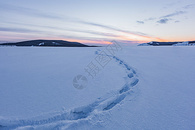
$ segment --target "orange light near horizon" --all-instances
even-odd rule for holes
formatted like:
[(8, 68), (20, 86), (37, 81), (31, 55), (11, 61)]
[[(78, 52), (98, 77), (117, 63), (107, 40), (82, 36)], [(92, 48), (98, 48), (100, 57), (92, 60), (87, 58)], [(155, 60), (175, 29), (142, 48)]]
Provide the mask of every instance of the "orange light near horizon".
[[(184, 41), (193, 41), (194, 39), (175, 40), (173, 39), (163, 39), (155, 37), (150, 36), (152, 37), (138, 35), (125, 33), (123, 32), (121, 32), (117, 34), (116, 37), (111, 38), (107, 38), (111, 40), (95, 40), (95, 37), (93, 41), (92, 39), (86, 40), (82, 39), (64, 38), (57, 36), (48, 37), (46, 36), (34, 36), (30, 37), (20, 36), (0, 36), (0, 38), (2, 41), (6, 41), (6, 39), (10, 39), (9, 40), (8, 42), (12, 42), (10, 41), (16, 42), (20, 41), (41, 39), (56, 40), (64, 40), (74, 42), (79, 42), (85, 44), (91, 45), (96, 44), (112, 44), (112, 39), (117, 41), (117, 40), (121, 42), (128, 43), (128, 40), (130, 44), (136, 43), (145, 43), (153, 41), (163, 42), (167, 42)], [(131, 43), (131, 41), (135, 41), (133, 42)]]

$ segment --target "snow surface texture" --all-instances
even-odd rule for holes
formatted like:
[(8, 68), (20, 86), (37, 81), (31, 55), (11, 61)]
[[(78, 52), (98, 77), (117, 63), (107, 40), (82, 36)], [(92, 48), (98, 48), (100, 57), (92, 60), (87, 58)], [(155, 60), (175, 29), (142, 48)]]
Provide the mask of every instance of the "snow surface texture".
[[(194, 66), (195, 60), (195, 54), (194, 47), (149, 47), (145, 48), (139, 47), (126, 47), (116, 56), (107, 55), (114, 59), (98, 75), (94, 80), (89, 80), (88, 86), (82, 90), (77, 90), (71, 86), (69, 87), (65, 86), (71, 84), (68, 77), (74, 77), (77, 73), (81, 71), (79, 68), (85, 67), (86, 63), (90, 62), (94, 55), (90, 56), (98, 48), (14, 48), (9, 47), (7, 48), (1, 48), (1, 54), (0, 61), (5, 64), (0, 64), (0, 84), (1, 88), (0, 95), (1, 106), (0, 107), (0, 129), (91, 129), (195, 129), (195, 106), (194, 99), (195, 89), (194, 84), (195, 70)], [(62, 80), (65, 80), (66, 85), (61, 88)], [(59, 111), (59, 106), (65, 106), (64, 110)], [(42, 114), (41, 108), (49, 112)], [(33, 113), (40, 116), (32, 117)], [(53, 84), (57, 81), (60, 84)], [(10, 75), (6, 75), (9, 71)], [(25, 99), (30, 97), (30, 100)], [(29, 110), (33, 111), (31, 114)]]
[[(110, 110), (118, 104), (125, 99), (126, 96), (130, 95), (133, 91), (134, 90), (130, 88), (132, 88), (139, 82), (138, 78), (137, 78), (135, 70), (126, 63), (117, 57), (110, 55), (106, 55), (109, 57), (113, 58), (118, 64), (120, 66), (124, 68), (127, 74), (125, 78), (126, 78), (124, 86), (113, 94), (111, 95), (109, 94), (99, 98), (96, 101), (85, 106), (80, 107), (67, 111), (61, 113), (45, 119), (37, 120), (6, 120), (2, 120), (2, 124), (4, 124), (0, 127), (3, 129), (27, 129), (31, 128), (40, 129), (47, 129), (45, 128), (54, 129), (58, 129), (71, 128), (75, 126), (75, 124), (77, 124), (84, 121), (88, 123), (88, 122), (91, 123), (91, 118), (97, 118), (97, 116), (102, 115), (103, 111), (108, 111)], [(95, 54), (99, 55), (100, 55), (97, 50)]]

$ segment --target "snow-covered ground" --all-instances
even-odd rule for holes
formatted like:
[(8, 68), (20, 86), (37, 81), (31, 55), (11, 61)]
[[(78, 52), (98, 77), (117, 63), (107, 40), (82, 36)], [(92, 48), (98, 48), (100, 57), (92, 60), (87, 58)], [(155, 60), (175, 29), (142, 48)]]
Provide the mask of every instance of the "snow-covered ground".
[[(24, 47), (0, 47), (0, 129), (96, 129), (175, 129), (188, 130), (195, 129), (195, 66), (195, 47), (176, 47), (144, 47), (139, 46), (135, 47), (122, 47), (122, 50), (117, 51), (115, 56), (110, 54), (104, 47), (96, 48), (80, 48)], [(73, 78), (78, 75), (84, 75), (87, 79), (87, 85), (82, 89), (78, 89), (73, 86)], [(99, 56), (103, 56), (107, 58), (104, 68), (97, 63)], [(85, 71), (88, 67), (95, 68), (93, 78)]]

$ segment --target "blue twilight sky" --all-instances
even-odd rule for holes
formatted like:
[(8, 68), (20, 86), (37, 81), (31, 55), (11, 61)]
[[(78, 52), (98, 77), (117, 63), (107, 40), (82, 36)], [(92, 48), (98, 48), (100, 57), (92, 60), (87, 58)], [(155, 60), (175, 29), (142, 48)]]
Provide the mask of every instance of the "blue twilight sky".
[(136, 43), (152, 41), (180, 41), (195, 40), (195, 0), (123, 0), (0, 0), (0, 41), (19, 41), (37, 39), (58, 39), (82, 42), (83, 43), (108, 43), (112, 40), (116, 40), (128, 43)]

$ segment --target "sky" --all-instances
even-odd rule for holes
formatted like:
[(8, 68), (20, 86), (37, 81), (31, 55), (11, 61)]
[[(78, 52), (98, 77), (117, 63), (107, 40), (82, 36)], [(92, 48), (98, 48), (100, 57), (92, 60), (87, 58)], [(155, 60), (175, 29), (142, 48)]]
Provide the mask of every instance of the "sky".
[(188, 41), (195, 40), (195, 0), (0, 0), (0, 42), (12, 42), (38, 39), (61, 40), (75, 41), (88, 44), (107, 44), (114, 40), (129, 44), (138, 43), (143, 43), (153, 41)]

